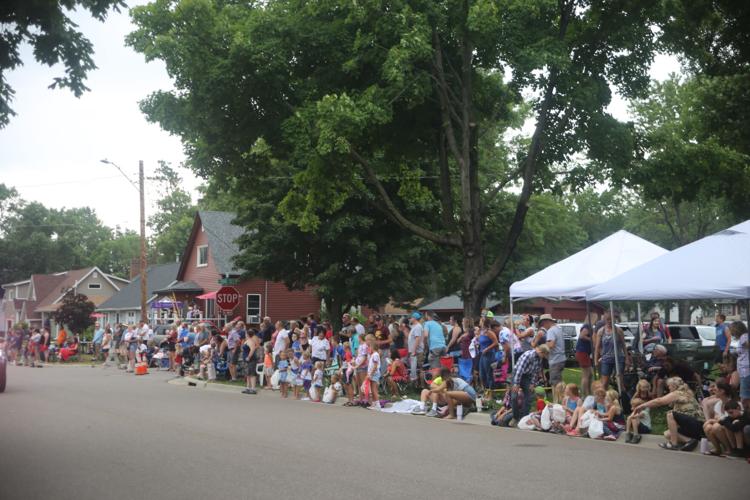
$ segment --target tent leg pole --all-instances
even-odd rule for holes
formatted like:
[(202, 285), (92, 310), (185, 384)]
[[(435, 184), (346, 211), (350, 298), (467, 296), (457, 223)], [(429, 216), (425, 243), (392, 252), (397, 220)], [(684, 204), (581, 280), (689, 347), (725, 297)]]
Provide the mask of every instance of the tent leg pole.
[(637, 304), (637, 318), (638, 322), (637, 333), (637, 338), (635, 339), (636, 343), (636, 347), (639, 352), (643, 352), (642, 345), (642, 319), (641, 306), (639, 301)]
[[(511, 330), (516, 338), (517, 340), (517, 334), (514, 321), (513, 310), (513, 301), (511, 296), (509, 296), (509, 304), (510, 314)], [(514, 366), (514, 354), (513, 349), (511, 349), (510, 362), (510, 368), (512, 373)]]
[[(619, 367), (618, 350), (618, 344), (617, 329), (615, 319), (613, 302), (610, 300), (610, 310), (612, 327), (613, 341), (613, 347), (615, 362), (615, 372), (617, 381), (618, 391), (622, 397), (622, 385), (620, 379), (621, 375)], [(604, 389), (607, 390), (606, 386)]]

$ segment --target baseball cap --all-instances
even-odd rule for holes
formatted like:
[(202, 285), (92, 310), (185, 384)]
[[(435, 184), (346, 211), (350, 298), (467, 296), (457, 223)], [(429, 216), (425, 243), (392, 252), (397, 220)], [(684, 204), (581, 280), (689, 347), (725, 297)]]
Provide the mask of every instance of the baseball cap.
[(413, 312), (411, 315), (411, 317), (418, 320), (421, 319), (422, 315), (418, 312)]

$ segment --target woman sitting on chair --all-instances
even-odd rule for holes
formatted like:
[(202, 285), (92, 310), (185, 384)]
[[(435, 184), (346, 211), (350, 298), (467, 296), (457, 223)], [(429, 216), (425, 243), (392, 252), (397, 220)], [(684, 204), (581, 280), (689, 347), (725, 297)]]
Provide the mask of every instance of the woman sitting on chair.
[(71, 343), (69, 343), (67, 347), (59, 348), (59, 362), (64, 361), (68, 361), (69, 358), (77, 354), (78, 350), (79, 340), (77, 336), (74, 336)]

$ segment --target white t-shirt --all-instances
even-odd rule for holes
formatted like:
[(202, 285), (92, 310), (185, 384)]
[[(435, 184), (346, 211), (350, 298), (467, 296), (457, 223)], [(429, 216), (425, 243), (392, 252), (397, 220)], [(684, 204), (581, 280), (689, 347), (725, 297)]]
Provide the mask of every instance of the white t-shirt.
[(313, 380), (312, 384), (315, 386), (319, 387), (323, 387), (323, 371), (319, 369), (316, 369), (313, 376)]
[(318, 337), (314, 337), (310, 340), (311, 350), (311, 357), (323, 360), (327, 360), (330, 349), (330, 344), (328, 340), (324, 338), (322, 340)]
[(724, 403), (720, 400), (715, 403), (713, 410), (714, 412), (714, 418), (718, 420), (720, 420), (727, 416), (727, 413), (723, 410)]
[(378, 352), (374, 351), (370, 356), (368, 366), (368, 374), (375, 373), (379, 373), (380, 369), (380, 356)]
[(322, 400), (325, 403), (331, 404), (335, 402), (336, 398), (340, 393), (342, 389), (341, 383), (337, 382), (331, 386), (327, 387), (324, 392)]
[(286, 347), (287, 341), (289, 338), (289, 331), (283, 328), (278, 334), (276, 338), (273, 351), (274, 355), (277, 355)]
[(202, 355), (207, 352), (211, 350), (211, 346), (210, 344), (206, 344), (202, 346), (199, 349), (200, 354)]

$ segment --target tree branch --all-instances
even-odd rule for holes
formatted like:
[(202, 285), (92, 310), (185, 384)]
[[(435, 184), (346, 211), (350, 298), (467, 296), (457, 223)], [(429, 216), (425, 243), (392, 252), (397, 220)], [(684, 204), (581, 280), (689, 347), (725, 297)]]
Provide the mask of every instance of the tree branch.
[[(442, 61), (442, 47), (436, 30), (433, 30), (433, 40), (435, 55), (435, 64), (433, 65), (436, 72), (436, 77), (438, 81), (438, 93), (440, 100), (440, 105), (442, 120), (442, 125), (445, 129), (445, 134), (450, 150), (462, 170), (464, 168), (462, 155), (457, 144), (450, 114), (452, 108), (446, 91), (447, 87), (447, 83), (445, 79), (445, 74)], [(460, 123), (460, 117), (457, 121)]]
[(445, 134), (444, 128), (440, 127), (438, 135), (440, 178), (442, 218), (444, 225), (446, 229), (451, 227), (455, 224), (454, 215), (453, 197), (449, 165), (447, 154)]
[[(523, 168), (523, 187), (517, 203), (513, 221), (503, 250), (496, 258), (488, 269), (478, 279), (475, 285), (475, 290), (484, 291), (506, 266), (514, 251), (523, 228), (525, 217), (529, 208), (528, 204), (532, 191), (532, 183), (537, 167), (537, 161), (543, 147), (543, 139), (556, 83), (557, 69), (551, 69), (540, 108), (539, 116)], [(563, 41), (572, 13), (572, 4), (560, 0), (561, 18), (558, 38)]]
[(375, 188), (379, 196), (385, 205), (384, 212), (394, 220), (398, 224), (404, 228), (423, 238), (438, 244), (456, 247), (460, 247), (461, 241), (457, 238), (441, 235), (416, 224), (409, 220), (400, 212), (391, 199), (383, 185), (377, 177), (369, 161), (364, 158), (352, 149), (350, 153), (354, 160), (361, 164), (364, 168), (367, 177), (369, 181)]

